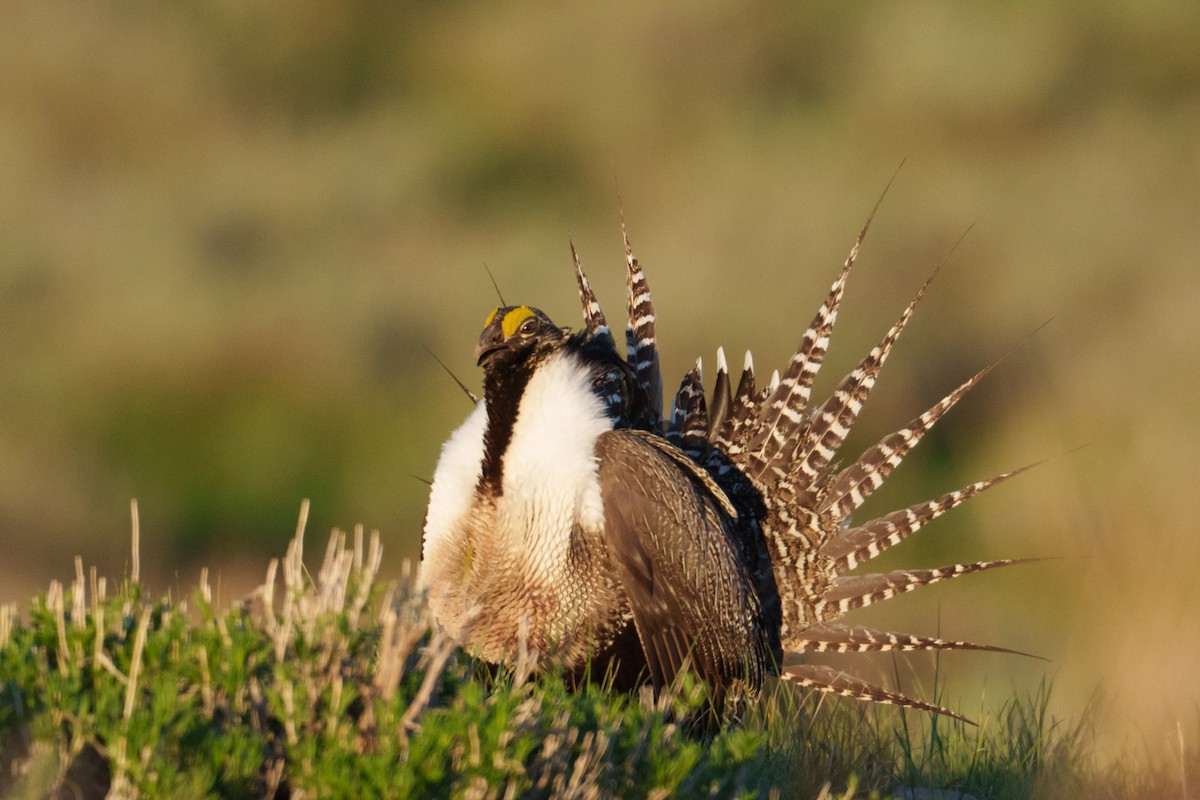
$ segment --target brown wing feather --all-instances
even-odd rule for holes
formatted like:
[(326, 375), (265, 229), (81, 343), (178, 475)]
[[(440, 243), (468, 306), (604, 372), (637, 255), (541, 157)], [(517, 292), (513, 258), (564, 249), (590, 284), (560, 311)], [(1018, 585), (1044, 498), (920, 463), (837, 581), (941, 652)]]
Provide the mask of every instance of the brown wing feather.
[(719, 688), (740, 677), (757, 687), (767, 660), (767, 635), (758, 601), (731, 529), (736, 522), (728, 500), (710, 480), (701, 479), (701, 471), (684, 468), (688, 459), (660, 438), (639, 431), (617, 430), (600, 435), (596, 448), (607, 544), (626, 593), (655, 685), (668, 685), (689, 660), (700, 676)]

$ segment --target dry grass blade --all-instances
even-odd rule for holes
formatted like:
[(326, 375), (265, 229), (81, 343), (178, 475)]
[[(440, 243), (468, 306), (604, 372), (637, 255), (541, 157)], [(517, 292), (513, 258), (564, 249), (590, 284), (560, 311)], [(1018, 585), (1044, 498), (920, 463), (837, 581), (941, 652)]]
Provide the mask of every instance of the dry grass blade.
[(16, 604), (0, 604), (0, 648), (5, 648), (8, 644), (12, 633), (14, 621), (17, 615)]
[(413, 730), (418, 727), (417, 718), (429, 703), (436, 684), (449, 659), (458, 647), (458, 643), (454, 638), (438, 633), (427, 647), (423, 659), (425, 671), (421, 685), (400, 721), (401, 730)]
[(135, 584), (140, 582), (140, 526), (139, 517), (138, 502), (135, 497), (131, 502), (131, 574), (130, 579)]
[(130, 672), (126, 689), (123, 713), (123, 719), (128, 721), (133, 713), (137, 698), (138, 682), (142, 666), (142, 657), (152, 612), (151, 608), (147, 607), (142, 612), (135, 635), (133, 651), (131, 658)]

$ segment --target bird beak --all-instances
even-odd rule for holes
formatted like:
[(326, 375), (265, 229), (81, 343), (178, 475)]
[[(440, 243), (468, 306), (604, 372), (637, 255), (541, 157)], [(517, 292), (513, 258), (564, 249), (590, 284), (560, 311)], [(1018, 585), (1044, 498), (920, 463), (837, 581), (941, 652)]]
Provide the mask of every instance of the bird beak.
[(482, 333), (474, 351), (477, 366), (484, 366), (498, 353), (503, 350), (508, 349), (509, 345), (504, 336), (500, 326), (495, 324), (490, 326)]
[(475, 347), (475, 355), (478, 366), (484, 366), (501, 350), (506, 349), (506, 345), (487, 345), (482, 342)]
[(501, 350), (508, 346), (503, 328), (503, 320), (508, 309), (504, 308), (497, 308), (489, 316), (481, 333), (474, 351), (477, 366), (484, 366)]

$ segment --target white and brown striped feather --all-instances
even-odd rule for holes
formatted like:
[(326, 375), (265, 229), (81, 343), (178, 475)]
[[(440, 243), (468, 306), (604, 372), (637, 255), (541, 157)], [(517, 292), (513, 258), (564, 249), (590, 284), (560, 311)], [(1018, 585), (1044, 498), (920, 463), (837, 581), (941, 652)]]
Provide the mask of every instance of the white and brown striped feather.
[(648, 283), (643, 270), (634, 254), (622, 221), (622, 233), (627, 269), (628, 322), (626, 332), (626, 358), (642, 390), (650, 400), (649, 416), (646, 421), (651, 428), (658, 425), (662, 417), (662, 405), (663, 385), (656, 335), (656, 314)]

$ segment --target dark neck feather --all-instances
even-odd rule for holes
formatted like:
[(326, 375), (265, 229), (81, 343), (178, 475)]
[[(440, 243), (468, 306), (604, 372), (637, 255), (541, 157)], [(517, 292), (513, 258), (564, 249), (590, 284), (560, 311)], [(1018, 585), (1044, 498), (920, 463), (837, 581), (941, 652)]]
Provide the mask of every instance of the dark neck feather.
[(484, 433), (484, 454), (478, 487), (483, 492), (497, 496), (502, 494), (503, 460), (512, 437), (521, 399), (533, 371), (533, 365), (527, 360), (511, 367), (486, 370), (484, 380), (484, 399), (486, 404), (487, 422)]

